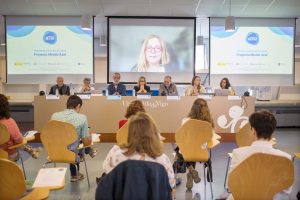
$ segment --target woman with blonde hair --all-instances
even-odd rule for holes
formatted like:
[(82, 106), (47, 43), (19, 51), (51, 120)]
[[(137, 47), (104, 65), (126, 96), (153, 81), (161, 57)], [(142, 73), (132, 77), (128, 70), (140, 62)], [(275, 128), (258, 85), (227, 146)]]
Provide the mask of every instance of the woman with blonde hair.
[(140, 76), (137, 83), (139, 85), (135, 86), (134, 87), (135, 92), (136, 96), (138, 94), (143, 94), (150, 93), (151, 91), (151, 90), (150, 86), (147, 86), (146, 78), (144, 76)]
[[(188, 120), (193, 119), (204, 121), (211, 123), (212, 127), (213, 128), (214, 128), (214, 124), (213, 119), (208, 106), (207, 101), (201, 98), (199, 98), (194, 101), (194, 102), (187, 117), (182, 120), (182, 125), (188, 121)], [(201, 180), (199, 176), (197, 171), (195, 170), (196, 162), (186, 162), (186, 165), (188, 169), (187, 177), (187, 181), (186, 185), (187, 189), (191, 189), (193, 186), (193, 180), (195, 183), (199, 183)], [(179, 153), (179, 147), (175, 148), (176, 153)], [(214, 131), (213, 132), (215, 135)]]
[(140, 51), (139, 59), (136, 67), (134, 67), (132, 71), (137, 72), (165, 72), (165, 65), (169, 63), (169, 55), (167, 51), (165, 43), (162, 40), (158, 35), (149, 35), (144, 41), (142, 47)]
[(119, 123), (119, 128), (120, 128), (128, 121), (130, 117), (134, 116), (137, 112), (146, 112), (142, 102), (139, 100), (135, 100), (131, 102), (127, 108), (125, 116), (126, 120), (120, 120)]
[(107, 174), (119, 164), (124, 161), (129, 160), (141, 160), (153, 162), (156, 162), (164, 166), (167, 172), (169, 179), (170, 187), (171, 185), (172, 189), (175, 184), (175, 180), (174, 173), (171, 162), (167, 156), (163, 152), (163, 147), (160, 139), (158, 130), (152, 118), (147, 114), (143, 112), (139, 112), (130, 118), (129, 124), (129, 128), (127, 144), (122, 146), (114, 145), (112, 149), (109, 152), (106, 158), (103, 163), (103, 171)]

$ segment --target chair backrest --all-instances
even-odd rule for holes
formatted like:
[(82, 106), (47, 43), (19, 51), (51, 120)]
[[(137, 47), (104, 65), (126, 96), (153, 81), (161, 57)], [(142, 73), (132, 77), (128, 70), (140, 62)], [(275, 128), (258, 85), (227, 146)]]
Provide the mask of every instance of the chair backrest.
[(210, 141), (211, 141), (213, 134), (212, 125), (209, 123), (205, 121), (190, 119), (185, 123), (176, 131), (175, 138), (177, 144), (183, 156), (186, 161), (207, 161), (209, 157), (209, 154), (207, 148), (203, 147)]
[(122, 145), (127, 144), (128, 139), (129, 125), (129, 121), (127, 121), (121, 128), (117, 130), (116, 136), (116, 140), (118, 145)]
[(10, 136), (10, 135), (7, 128), (4, 124), (0, 123), (0, 145), (4, 144), (9, 140)]
[(18, 165), (13, 162), (6, 159), (0, 159), (0, 186), (1, 184), (0, 191), (0, 199), (13, 200), (18, 199), (23, 195), (26, 190), (26, 188), (24, 176), (21, 170), (18, 166)]
[(159, 199), (170, 200), (172, 199), (171, 190), (172, 190), (170, 185), (169, 180), (166, 169), (161, 164), (154, 162), (138, 160), (128, 160), (121, 163), (117, 166), (100, 181), (96, 190), (96, 200), (105, 199)]
[(268, 154), (257, 153), (252, 155), (239, 164), (229, 175), (228, 183), (230, 191), (232, 192), (234, 199), (238, 200), (241, 199), (255, 199), (259, 200), (272, 199), (275, 194), (283, 190), (289, 188), (293, 184), (294, 178), (294, 168), (291, 160), (285, 157)]
[(236, 137), (236, 142), (238, 147), (250, 146), (252, 143), (254, 139), (255, 138), (251, 137), (251, 127), (249, 122), (243, 126), (236, 134), (235, 139)]
[(67, 149), (67, 146), (74, 143), (78, 138), (75, 127), (72, 124), (64, 122), (54, 120), (50, 120), (44, 127), (40, 135), (41, 140), (48, 154), (49, 158), (52, 162), (69, 163), (74, 163), (76, 158), (76, 157), (75, 153)]

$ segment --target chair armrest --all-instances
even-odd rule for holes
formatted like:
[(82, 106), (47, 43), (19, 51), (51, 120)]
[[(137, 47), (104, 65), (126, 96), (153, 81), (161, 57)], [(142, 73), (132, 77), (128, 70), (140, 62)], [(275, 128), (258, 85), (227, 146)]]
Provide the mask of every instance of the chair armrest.
[(300, 153), (294, 153), (295, 157), (299, 159), (300, 159)]
[(21, 199), (24, 200), (38, 200), (47, 199), (49, 195), (49, 189), (47, 188), (34, 188), (32, 192), (31, 192), (26, 196), (23, 198)]
[(15, 149), (20, 147), (28, 143), (27, 142), (27, 141), (24, 137), (23, 140), (21, 143), (8, 147), (8, 149)]

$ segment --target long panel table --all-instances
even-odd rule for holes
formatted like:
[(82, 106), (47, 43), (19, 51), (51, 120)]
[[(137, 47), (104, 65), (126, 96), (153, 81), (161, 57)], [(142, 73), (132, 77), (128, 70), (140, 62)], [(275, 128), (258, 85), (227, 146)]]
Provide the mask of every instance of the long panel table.
[[(119, 120), (124, 119), (124, 115), (130, 102), (137, 99), (137, 97), (121, 97), (121, 99), (113, 100), (108, 97), (102, 96), (93, 96), (89, 99), (84, 99), (81, 113), (85, 114), (88, 118), (88, 122), (92, 132), (96, 132), (101, 133), (103, 138), (108, 137), (118, 129), (118, 124)], [(230, 97), (217, 96), (210, 98), (206, 98), (214, 120), (216, 133), (229, 136), (231, 139), (234, 138), (234, 133), (240, 128), (242, 124), (247, 122), (249, 115), (254, 112), (255, 106), (255, 99), (251, 97), (245, 97), (238, 99)], [(180, 127), (182, 119), (187, 116), (194, 101), (198, 97), (180, 97), (180, 99), (175, 100), (171, 100), (164, 96), (160, 96), (158, 97), (152, 97), (149, 99), (141, 99), (147, 112), (154, 118), (159, 130), (165, 138), (174, 137), (169, 134), (174, 133)], [(40, 132), (45, 124), (49, 121), (53, 113), (64, 110), (66, 107), (67, 96), (62, 96), (58, 99), (48, 99), (44, 96), (36, 96), (34, 99), (34, 129)]]

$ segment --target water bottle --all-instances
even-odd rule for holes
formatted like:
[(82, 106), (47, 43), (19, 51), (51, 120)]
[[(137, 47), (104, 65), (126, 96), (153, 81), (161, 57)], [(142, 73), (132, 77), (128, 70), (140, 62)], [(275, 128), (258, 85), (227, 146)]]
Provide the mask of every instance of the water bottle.
[(132, 96), (135, 96), (135, 89), (133, 89), (132, 92)]
[(56, 87), (55, 95), (58, 96), (59, 95), (59, 91)]

